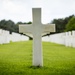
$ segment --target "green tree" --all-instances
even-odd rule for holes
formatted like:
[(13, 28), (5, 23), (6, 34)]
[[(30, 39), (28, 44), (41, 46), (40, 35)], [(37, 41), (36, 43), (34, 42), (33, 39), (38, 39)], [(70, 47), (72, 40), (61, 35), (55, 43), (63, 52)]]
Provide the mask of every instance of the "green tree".
[(56, 32), (58, 33), (63, 31), (63, 19), (55, 19), (51, 22), (54, 23), (56, 26)]
[(13, 21), (9, 20), (8, 21), (4, 20), (1, 20), (0, 23), (0, 28), (6, 30), (10, 31), (10, 33), (13, 32), (17, 32), (18, 34), (19, 29), (18, 25), (16, 25)]
[(55, 19), (51, 22), (54, 23), (56, 26), (56, 33), (64, 32), (65, 29), (67, 24), (72, 17), (74, 17), (74, 15), (72, 15), (70, 16), (65, 18)]
[(72, 17), (66, 26), (65, 32), (66, 31), (70, 31), (75, 30), (75, 16), (73, 17)]
[(5, 19), (3, 20), (1, 20), (0, 23), (0, 28), (5, 29), (5, 26), (4, 26), (6, 23)]
[(26, 24), (32, 24), (32, 22), (30, 21)]

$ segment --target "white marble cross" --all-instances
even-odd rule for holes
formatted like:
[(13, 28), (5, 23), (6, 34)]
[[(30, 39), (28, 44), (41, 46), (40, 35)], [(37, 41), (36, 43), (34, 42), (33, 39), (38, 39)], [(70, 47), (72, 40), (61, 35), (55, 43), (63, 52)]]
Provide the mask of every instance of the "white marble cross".
[(43, 66), (43, 58), (42, 45), (42, 34), (43, 36), (46, 32), (46, 34), (50, 32), (55, 32), (55, 24), (47, 24), (43, 25), (41, 22), (41, 8), (32, 8), (33, 22), (33, 24), (29, 25), (28, 24), (22, 25), (24, 24), (20, 25), (19, 26), (19, 31), (20, 33), (24, 33), (25, 34), (26, 33), (28, 35), (32, 34), (33, 36), (33, 66)]

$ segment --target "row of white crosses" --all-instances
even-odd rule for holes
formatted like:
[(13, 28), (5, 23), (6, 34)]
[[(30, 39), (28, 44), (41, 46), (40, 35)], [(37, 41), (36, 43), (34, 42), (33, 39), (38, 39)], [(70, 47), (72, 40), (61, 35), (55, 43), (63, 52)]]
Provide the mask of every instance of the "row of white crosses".
[(29, 40), (29, 37), (28, 37), (24, 35), (19, 34), (14, 32), (13, 31), (11, 35), (10, 32), (6, 30), (0, 29), (0, 44), (5, 44), (10, 43), (10, 41), (14, 42), (21, 41), (25, 41)]
[(42, 37), (43, 35), (51, 32), (55, 32), (55, 24), (44, 24), (46, 25), (41, 24), (41, 8), (33, 8), (32, 11), (33, 19), (33, 23), (30, 25), (24, 24), (26, 25), (19, 25), (19, 32), (22, 33), (26, 34), (30, 36), (32, 33), (33, 39), (33, 66), (43, 66), (43, 57), (42, 48), (42, 44), (41, 40), (42, 42)]
[(59, 44), (65, 44), (65, 33), (56, 33), (58, 34), (53, 34), (49, 36), (49, 42), (51, 42)]
[(28, 41), (29, 39), (30, 38), (24, 35), (19, 34), (14, 32), (12, 32), (12, 35), (11, 33), (9, 37), (10, 41), (14, 42), (23, 41)]
[(72, 31), (70, 31), (68, 32), (61, 33), (50, 35), (48, 38), (50, 42), (53, 42), (59, 44), (65, 45), (67, 47), (74, 47), (75, 49), (75, 31), (70, 32)]

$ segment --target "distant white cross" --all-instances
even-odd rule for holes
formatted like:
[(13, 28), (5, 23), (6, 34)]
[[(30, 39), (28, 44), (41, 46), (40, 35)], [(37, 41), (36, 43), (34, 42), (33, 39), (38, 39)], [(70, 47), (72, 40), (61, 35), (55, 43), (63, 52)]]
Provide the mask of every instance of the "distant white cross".
[(32, 34), (33, 36), (33, 66), (43, 66), (43, 59), (42, 46), (42, 34), (43, 36), (45, 32), (46, 34), (50, 32), (55, 32), (55, 24), (47, 24), (43, 25), (41, 22), (41, 8), (32, 8), (33, 22), (33, 24), (29, 25), (28, 24), (22, 25), (24, 24), (20, 25), (19, 26), (19, 32), (21, 33)]

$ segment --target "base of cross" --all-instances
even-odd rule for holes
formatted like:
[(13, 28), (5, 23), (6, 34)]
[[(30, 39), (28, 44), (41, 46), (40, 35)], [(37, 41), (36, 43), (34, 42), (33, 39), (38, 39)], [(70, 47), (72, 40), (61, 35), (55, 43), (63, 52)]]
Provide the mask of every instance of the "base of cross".
[(30, 66), (30, 68), (37, 69), (38, 68), (42, 68), (42, 66)]

